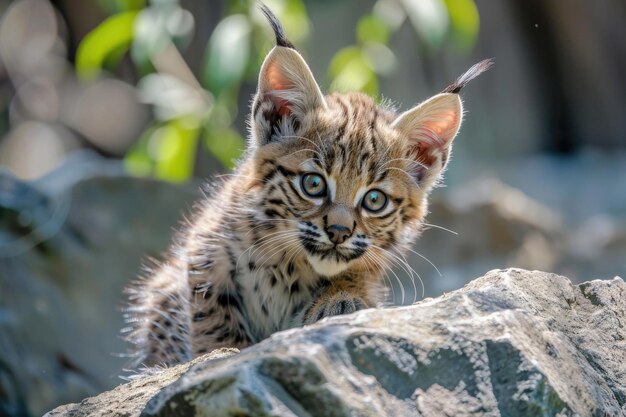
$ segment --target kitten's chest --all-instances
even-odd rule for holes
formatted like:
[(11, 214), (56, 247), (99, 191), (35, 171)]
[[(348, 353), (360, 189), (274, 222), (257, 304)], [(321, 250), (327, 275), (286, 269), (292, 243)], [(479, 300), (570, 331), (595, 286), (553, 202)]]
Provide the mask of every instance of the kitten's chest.
[(297, 315), (312, 299), (317, 290), (319, 278), (313, 272), (298, 268), (294, 265), (287, 265), (266, 266), (246, 269), (242, 282), (245, 295), (247, 316), (251, 329), (259, 340), (267, 337), (274, 332), (294, 327), (294, 319)]

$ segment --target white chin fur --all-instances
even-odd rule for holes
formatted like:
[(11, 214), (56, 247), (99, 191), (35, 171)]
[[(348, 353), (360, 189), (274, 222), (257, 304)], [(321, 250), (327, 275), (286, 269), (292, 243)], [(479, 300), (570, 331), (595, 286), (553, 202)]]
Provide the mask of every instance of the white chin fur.
[(319, 274), (327, 277), (331, 277), (340, 273), (346, 270), (349, 264), (345, 262), (338, 262), (334, 260), (324, 259), (323, 261), (320, 257), (313, 255), (307, 255), (307, 258), (314, 271)]

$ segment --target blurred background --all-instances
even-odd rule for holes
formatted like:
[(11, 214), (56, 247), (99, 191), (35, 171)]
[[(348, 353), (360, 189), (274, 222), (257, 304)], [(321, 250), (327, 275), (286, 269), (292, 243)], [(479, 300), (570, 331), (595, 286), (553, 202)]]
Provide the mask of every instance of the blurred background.
[[(271, 31), (252, 1), (236, 0), (34, 0), (0, 1), (0, 416), (37, 416), (61, 403), (74, 402), (119, 384), (125, 346), (118, 336), (122, 324), (122, 290), (140, 271), (141, 260), (167, 248), (173, 228), (198, 195), (197, 186), (210, 175), (229, 171), (245, 146), (246, 118), (261, 61), (274, 42)], [(437, 93), (478, 60), (495, 56), (496, 66), (469, 85), (463, 93), (467, 113), (445, 181), (447, 187), (434, 190), (428, 227), (407, 260), (413, 271), (399, 265), (388, 276), (395, 304), (403, 304), (452, 290), (493, 268), (516, 267), (546, 270), (565, 275), (575, 282), (626, 275), (626, 5), (625, 1), (488, 0), (265, 0), (284, 23), (288, 36), (299, 47), (325, 91), (360, 90), (407, 108)]]

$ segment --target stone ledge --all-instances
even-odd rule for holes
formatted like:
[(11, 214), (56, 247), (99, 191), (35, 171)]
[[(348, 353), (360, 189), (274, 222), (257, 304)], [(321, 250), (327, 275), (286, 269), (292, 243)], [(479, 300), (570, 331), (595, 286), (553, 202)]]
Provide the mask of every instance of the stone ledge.
[(458, 416), (625, 416), (626, 411), (626, 283), (620, 278), (573, 285), (567, 278), (543, 272), (509, 269), (491, 271), (459, 290), (406, 307), (365, 310), (352, 315), (327, 319), (315, 325), (279, 333), (260, 343), (235, 354), (231, 351), (214, 352), (181, 366), (121, 386), (80, 403), (58, 407), (47, 416), (268, 416), (386, 416), (420, 415), (425, 417)]

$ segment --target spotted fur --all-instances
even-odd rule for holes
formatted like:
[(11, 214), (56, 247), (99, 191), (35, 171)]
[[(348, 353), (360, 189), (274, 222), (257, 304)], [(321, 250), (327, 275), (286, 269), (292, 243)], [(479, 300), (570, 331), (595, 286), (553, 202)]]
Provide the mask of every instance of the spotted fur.
[[(261, 69), (258, 90), (252, 104), (248, 150), (234, 173), (220, 184), (212, 184), (164, 259), (130, 289), (130, 304), (127, 310), (128, 339), (134, 346), (132, 367), (176, 364), (223, 346), (246, 347), (282, 330), (378, 305), (385, 299), (384, 274), (417, 236), (427, 211), (427, 197), (448, 162), (452, 141), (460, 126), (463, 112), (458, 90), (470, 80), (488, 67), (488, 62), (481, 63), (440, 94), (399, 115), (361, 93), (323, 95), (301, 55), (285, 37), (279, 22), (268, 9), (263, 8), (275, 31), (278, 45), (269, 53)], [(328, 192), (321, 198), (311, 198), (303, 188), (303, 176), (313, 172), (325, 181)], [(388, 198), (383, 210), (375, 213), (365, 210), (363, 200), (373, 188)], [(343, 240), (336, 240), (335, 231), (341, 231)]]

